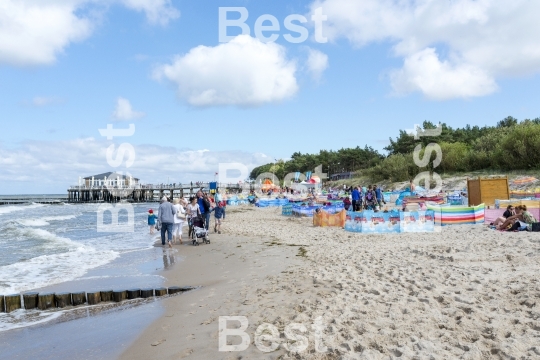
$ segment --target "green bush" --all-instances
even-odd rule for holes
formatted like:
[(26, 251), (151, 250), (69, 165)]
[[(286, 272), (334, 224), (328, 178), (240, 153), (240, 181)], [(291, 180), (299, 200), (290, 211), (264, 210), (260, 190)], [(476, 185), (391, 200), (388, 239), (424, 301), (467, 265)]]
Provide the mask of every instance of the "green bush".
[(463, 143), (459, 142), (453, 143), (443, 143), (438, 144), (441, 148), (442, 152), (442, 160), (440, 166), (435, 170), (442, 169), (438, 171), (446, 172), (467, 171), (469, 168), (469, 149), (467, 145)]
[(413, 159), (412, 154), (396, 154), (385, 158), (382, 162), (375, 166), (362, 172), (364, 174), (376, 182), (384, 180), (389, 180), (394, 182), (411, 180), (422, 170), (415, 165)]
[(497, 162), (504, 170), (517, 170), (536, 169), (540, 168), (540, 126), (530, 122), (526, 122), (510, 128), (505, 136), (501, 140), (495, 152), (497, 158)]

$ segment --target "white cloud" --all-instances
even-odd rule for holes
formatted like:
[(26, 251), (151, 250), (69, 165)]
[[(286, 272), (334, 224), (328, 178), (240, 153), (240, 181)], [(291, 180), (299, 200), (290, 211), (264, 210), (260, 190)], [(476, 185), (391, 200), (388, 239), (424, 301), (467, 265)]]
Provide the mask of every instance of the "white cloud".
[(56, 97), (47, 97), (37, 96), (32, 99), (31, 104), (36, 107), (41, 107), (49, 105), (56, 104), (63, 102), (63, 99)]
[[(328, 21), (325, 25), (325, 35), (332, 41), (345, 37), (357, 47), (376, 42), (392, 43), (394, 55), (404, 58), (404, 67), (391, 77), (395, 92), (420, 91), (430, 98), (442, 98), (484, 96), (496, 90), (496, 78), (535, 74), (540, 73), (540, 46), (537, 35), (540, 31), (540, 22), (536, 19), (540, 13), (540, 2), (525, 0), (458, 0), (450, 1), (428, 0), (366, 0), (360, 1), (338, 0), (317, 0), (312, 5), (312, 10), (322, 5), (324, 14), (328, 16)], [(440, 89), (447, 86), (453, 87), (448, 92)], [(453, 75), (460, 77), (455, 82), (449, 78)], [(418, 66), (421, 62), (429, 66), (424, 69)], [(432, 47), (436, 52), (430, 53)]]
[(153, 24), (166, 25), (171, 21), (176, 19), (180, 17), (180, 13), (172, 4), (171, 0), (121, 0), (123, 4), (127, 7), (137, 11), (144, 11), (149, 22)]
[(74, 13), (78, 5), (72, 1), (51, 1), (45, 2), (25, 0), (1, 0), (0, 5), (0, 62), (17, 65), (49, 64), (54, 62), (58, 54), (70, 43), (80, 41), (88, 37), (91, 33), (93, 27), (90, 20), (78, 17)]
[(406, 58), (402, 69), (394, 70), (390, 75), (392, 86), (396, 93), (401, 94), (419, 91), (423, 93), (429, 98), (436, 100), (445, 100), (455, 98), (466, 98), (485, 95), (492, 93), (497, 89), (497, 85), (492, 77), (481, 69), (469, 64), (453, 64), (447, 61), (440, 62), (434, 48), (428, 48)]
[(185, 56), (177, 56), (171, 64), (158, 66), (153, 74), (156, 79), (166, 79), (174, 83), (178, 89), (178, 96), (192, 105), (199, 106), (234, 105), (245, 106), (254, 106), (284, 100), (290, 98), (296, 94), (298, 87), (295, 75), (296, 69), (296, 63), (287, 59), (285, 48), (275, 43), (265, 43), (246, 35), (240, 35), (230, 42), (213, 47), (201, 46), (191, 49)]
[(170, 0), (11, 0), (0, 0), (0, 63), (4, 63), (17, 66), (38, 65), (46, 65), (54, 63), (59, 55), (72, 43), (83, 41), (91, 35), (96, 25), (95, 20), (79, 12), (90, 5), (105, 6), (119, 3), (132, 10), (145, 12), (147, 18), (150, 23), (164, 25), (170, 21), (179, 17), (179, 12), (172, 5)]
[[(107, 165), (106, 152), (111, 143), (101, 139), (88, 138), (63, 141), (27, 141), (14, 148), (0, 145), (0, 179), (3, 193), (18, 193), (32, 191), (38, 193), (62, 193), (71, 185), (76, 185), (79, 176), (88, 176), (109, 171), (126, 171), (123, 167), (113, 169)], [(165, 183), (168, 176), (171, 182), (210, 181), (219, 168), (219, 163), (243, 163), (250, 170), (257, 166), (267, 163), (268, 157), (262, 154), (239, 151), (188, 150), (155, 145), (134, 145), (135, 159), (133, 166), (128, 169), (129, 173), (147, 183)]]
[(307, 68), (310, 73), (315, 80), (319, 80), (321, 78), (322, 74), (328, 67), (328, 56), (324, 53), (318, 50), (313, 49), (309, 48), (308, 51)]
[(131, 120), (140, 118), (145, 116), (144, 112), (140, 112), (133, 110), (131, 103), (127, 99), (119, 97), (117, 101), (116, 107), (113, 113), (113, 117), (118, 120)]

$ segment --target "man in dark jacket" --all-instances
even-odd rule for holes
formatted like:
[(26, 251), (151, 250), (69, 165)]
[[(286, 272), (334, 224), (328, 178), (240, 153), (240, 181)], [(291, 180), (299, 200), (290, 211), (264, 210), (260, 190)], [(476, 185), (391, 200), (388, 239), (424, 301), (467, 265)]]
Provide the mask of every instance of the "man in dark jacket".
[(206, 193), (203, 194), (200, 190), (197, 194), (198, 198), (198, 202), (201, 213), (202, 216), (205, 221), (205, 229), (208, 230), (209, 228), (211, 208), (211, 204), (209, 199)]

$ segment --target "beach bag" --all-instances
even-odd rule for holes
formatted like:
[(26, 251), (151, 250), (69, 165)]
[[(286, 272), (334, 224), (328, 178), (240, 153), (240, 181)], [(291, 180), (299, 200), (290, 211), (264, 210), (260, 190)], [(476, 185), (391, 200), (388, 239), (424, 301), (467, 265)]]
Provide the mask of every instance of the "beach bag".
[(540, 222), (535, 222), (537, 223), (533, 223), (532, 226), (532, 231), (535, 232), (540, 232)]
[(184, 210), (182, 206), (180, 206), (180, 210), (176, 213), (177, 218), (181, 220), (185, 220), (186, 218), (185, 210)]

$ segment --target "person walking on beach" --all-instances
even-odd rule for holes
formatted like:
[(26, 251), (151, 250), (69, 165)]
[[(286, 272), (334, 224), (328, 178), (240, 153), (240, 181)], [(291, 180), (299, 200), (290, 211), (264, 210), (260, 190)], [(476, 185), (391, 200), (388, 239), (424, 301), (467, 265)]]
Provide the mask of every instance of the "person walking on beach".
[(161, 203), (159, 207), (159, 214), (158, 219), (161, 223), (161, 235), (162, 245), (165, 246), (165, 234), (167, 231), (168, 240), (168, 244), (172, 249), (172, 232), (173, 228), (174, 218), (176, 214), (176, 210), (173, 206), (168, 200), (166, 196), (164, 196)]
[(176, 216), (174, 216), (173, 229), (173, 243), (175, 243), (177, 238), (179, 242), (181, 245), (182, 243), (182, 229), (186, 216), (186, 212), (182, 204), (181, 204), (179, 199), (174, 199), (173, 203), (174, 205), (173, 206), (176, 210)]
[(205, 223), (205, 229), (208, 230), (210, 225), (211, 214), (212, 208), (212, 204), (209, 197), (207, 193), (203, 193), (203, 206), (204, 212), (203, 212)]
[(215, 215), (215, 221), (214, 232), (216, 232), (221, 235), (220, 227), (222, 222), (222, 219), (225, 219), (225, 209), (222, 202), (217, 202), (217, 207), (213, 210)]
[[(205, 207), (208, 208), (209, 208), (209, 206), (205, 206), (205, 201), (203, 192), (200, 189), (197, 193), (197, 202), (199, 207), (199, 211), (204, 221), (205, 220), (206, 220), (207, 215), (205, 212)], [(209, 219), (209, 215), (208, 213), (208, 217)], [(206, 223), (205, 226), (206, 228)]]
[(187, 205), (187, 215), (189, 228), (188, 233), (188, 237), (191, 237), (193, 230), (193, 219), (194, 219), (200, 215), (200, 210), (197, 197), (192, 197), (188, 200), (191, 202)]
[(156, 222), (157, 216), (154, 214), (152, 209), (149, 209), (148, 214), (148, 219), (149, 231), (150, 235), (153, 235), (154, 233)]

